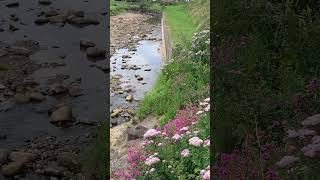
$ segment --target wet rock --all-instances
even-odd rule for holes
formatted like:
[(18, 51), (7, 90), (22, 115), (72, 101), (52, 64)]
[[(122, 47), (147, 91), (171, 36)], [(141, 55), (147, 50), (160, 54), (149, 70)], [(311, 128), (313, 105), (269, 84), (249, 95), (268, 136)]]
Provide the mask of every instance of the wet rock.
[(111, 125), (113, 126), (115, 126), (119, 123), (115, 120), (111, 120)]
[(143, 138), (144, 133), (149, 129), (143, 126), (138, 126), (136, 127), (132, 127), (127, 129), (126, 131), (128, 135), (128, 140), (133, 140), (141, 138)]
[(15, 25), (10, 24), (9, 26), (9, 30), (13, 32), (18, 30), (20, 29), (14, 26)]
[(38, 92), (32, 92), (34, 93), (30, 93), (29, 96), (29, 97), (31, 101), (35, 101), (40, 102), (45, 100), (47, 98), (45, 96)]
[(52, 2), (48, 0), (40, 0), (37, 2), (41, 5), (48, 5), (52, 4)]
[(315, 126), (319, 124), (320, 122), (320, 114), (315, 114), (317, 115), (314, 115), (310, 117), (309, 116), (306, 120), (302, 121), (302, 125), (305, 126)]
[(54, 123), (65, 122), (72, 121), (72, 109), (68, 106), (65, 105), (65, 106), (60, 107), (51, 114), (51, 120), (50, 122)]
[(299, 162), (299, 158), (294, 156), (284, 156), (281, 160), (276, 163), (277, 166), (281, 168), (289, 167), (296, 163), (298, 160)]
[(110, 72), (110, 68), (106, 65), (92, 64), (91, 63), (90, 67), (95, 67), (101, 70), (105, 73), (106, 73)]
[(82, 89), (78, 87), (71, 87), (68, 92), (70, 96), (75, 97), (77, 97), (83, 95)]
[(17, 174), (22, 168), (23, 166), (24, 165), (18, 162), (12, 162), (10, 163), (2, 166), (2, 174), (6, 176), (11, 176)]
[(13, 2), (6, 4), (6, 7), (10, 8), (14, 7), (18, 7), (19, 6), (19, 2)]
[(50, 23), (56, 24), (60, 23), (64, 23), (62, 24), (66, 23), (67, 19), (68, 18), (64, 15), (55, 15), (57, 16), (52, 16), (48, 18)]
[(77, 118), (79, 119), (77, 123), (78, 124), (89, 125), (92, 126), (90, 125), (94, 125), (98, 122), (93, 121), (88, 118), (79, 117), (81, 118)]
[(64, 176), (64, 173), (65, 169), (61, 167), (54, 165), (47, 165), (49, 166), (45, 168), (43, 173), (48, 176)]
[(45, 11), (44, 16), (48, 18), (49, 17), (56, 16), (60, 14), (56, 11), (52, 10), (47, 12), (46, 13)]
[(87, 56), (95, 58), (103, 58), (101, 57), (105, 58), (106, 54), (106, 50), (97, 48), (95, 47), (89, 47), (86, 52), (87, 54)]
[(49, 95), (53, 95), (58, 94), (66, 93), (68, 92), (68, 88), (63, 84), (54, 84), (50, 86), (48, 91)]
[(36, 158), (36, 155), (30, 153), (20, 152), (12, 152), (11, 154), (10, 152), (9, 159), (13, 162), (10, 162), (2, 167), (2, 171), (3, 175), (10, 176), (17, 174), (20, 170), (22, 170), (25, 164), (32, 161)]
[(85, 40), (81, 40), (80, 42), (80, 46), (84, 48), (92, 47), (96, 46), (95, 43), (94, 43), (90, 41)]
[(49, 23), (49, 19), (47, 18), (39, 18), (35, 20), (34, 23), (38, 25), (42, 25), (48, 23)]
[(15, 101), (17, 104), (22, 104), (27, 103), (31, 100), (30, 99), (28, 96), (21, 94), (19, 94), (14, 97)]
[(305, 156), (312, 158), (314, 157), (318, 157), (320, 154), (320, 144), (310, 144), (306, 146), (301, 149)]
[(85, 18), (81, 17), (75, 17), (77, 18), (73, 18), (70, 20), (70, 24), (78, 26), (94, 25), (98, 25), (99, 23), (100, 22), (94, 19)]
[(151, 69), (149, 68), (147, 69), (143, 70), (145, 71), (151, 71)]
[(142, 81), (143, 79), (143, 77), (139, 75), (135, 75), (135, 76), (138, 81)]
[(67, 12), (67, 15), (70, 16), (72, 15), (76, 17), (84, 17), (85, 14), (84, 11), (75, 10), (71, 10)]
[(65, 167), (70, 170), (75, 170), (79, 169), (80, 165), (80, 163), (79, 163), (75, 154), (68, 152), (63, 152), (65, 153), (61, 153), (57, 156), (57, 160), (58, 164), (64, 167)]
[(6, 162), (8, 158), (9, 154), (9, 151), (8, 151), (4, 149), (0, 149), (0, 166)]
[(133, 95), (129, 94), (125, 99), (127, 99), (125, 100), (131, 102), (133, 99)]
[(121, 58), (130, 58), (132, 57), (126, 54), (121, 56), (123, 57)]
[(2, 49), (0, 49), (0, 57), (6, 56), (8, 53), (8, 52)]
[(118, 116), (123, 110), (121, 109), (114, 109), (112, 112), (111, 117), (113, 118)]
[(0, 83), (0, 90), (5, 90), (6, 88), (6, 86)]

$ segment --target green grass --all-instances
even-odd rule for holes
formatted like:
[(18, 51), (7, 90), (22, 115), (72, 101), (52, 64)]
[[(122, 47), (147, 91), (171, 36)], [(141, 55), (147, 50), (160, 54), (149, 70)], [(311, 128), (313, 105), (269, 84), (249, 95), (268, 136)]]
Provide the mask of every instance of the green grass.
[(138, 119), (144, 119), (148, 115), (154, 113), (157, 115), (165, 115), (161, 122), (161, 126), (170, 120), (175, 117), (177, 111), (187, 104), (208, 96), (208, 89), (206, 89), (209, 84), (209, 65), (195, 62), (188, 60), (183, 58), (183, 59), (175, 61), (167, 65), (163, 71), (155, 87), (151, 92), (147, 94), (138, 110)]
[(158, 3), (153, 3), (145, 1), (139, 2), (135, 2), (117, 1), (111, 1), (110, 12), (111, 10), (111, 16), (117, 15), (124, 12), (131, 11), (145, 12), (156, 13), (160, 13), (162, 9), (162, 6)]
[(196, 32), (197, 28), (197, 24), (193, 21), (191, 16), (185, 4), (182, 4), (178, 5), (166, 6), (164, 10), (167, 22), (169, 27), (172, 34), (172, 38), (174, 43), (178, 43), (183, 45), (187, 45), (187, 42), (191, 41), (192, 35)]
[(101, 179), (102, 180), (106, 179), (106, 175), (108, 174), (109, 168), (108, 170), (109, 156), (108, 152), (109, 144), (109, 127), (106, 123), (102, 123), (102, 125), (98, 128), (97, 133), (97, 138), (92, 147), (93, 148), (88, 149), (88, 151), (83, 154), (82, 159), (83, 168), (87, 170), (87, 171), (96, 175), (99, 180)]

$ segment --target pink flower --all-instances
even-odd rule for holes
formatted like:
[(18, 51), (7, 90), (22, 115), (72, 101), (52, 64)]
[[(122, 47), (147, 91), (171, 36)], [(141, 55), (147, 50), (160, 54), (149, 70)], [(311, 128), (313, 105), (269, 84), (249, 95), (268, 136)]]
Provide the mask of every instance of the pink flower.
[(195, 114), (198, 115), (203, 114), (203, 111), (199, 111)]
[(159, 147), (163, 145), (163, 143), (158, 143), (157, 147), (158, 146)]
[(205, 180), (210, 180), (210, 170), (209, 170), (207, 171), (206, 171), (204, 175), (201, 177)]
[(182, 158), (183, 157), (187, 157), (190, 156), (190, 151), (188, 149), (184, 149), (181, 153)]
[(206, 170), (201, 170), (200, 172), (200, 176), (203, 176), (206, 172)]
[(171, 138), (174, 139), (176, 141), (180, 139), (182, 137), (178, 134), (176, 134)]
[(153, 137), (159, 134), (161, 134), (161, 132), (157, 130), (153, 129), (149, 129), (144, 135), (144, 138), (148, 138)]
[(209, 105), (204, 108), (204, 109), (206, 112), (210, 111), (210, 103)]
[(204, 101), (206, 102), (210, 102), (210, 98), (206, 98)]
[(148, 157), (145, 162), (145, 164), (147, 164), (149, 166), (153, 164), (157, 163), (161, 160), (157, 157), (150, 156), (152, 157)]
[(205, 140), (204, 143), (203, 147), (204, 146), (205, 147), (210, 146), (210, 140)]
[(195, 146), (199, 146), (203, 143), (203, 139), (202, 141), (201, 139), (197, 137), (192, 137), (194, 138), (189, 139), (189, 144)]

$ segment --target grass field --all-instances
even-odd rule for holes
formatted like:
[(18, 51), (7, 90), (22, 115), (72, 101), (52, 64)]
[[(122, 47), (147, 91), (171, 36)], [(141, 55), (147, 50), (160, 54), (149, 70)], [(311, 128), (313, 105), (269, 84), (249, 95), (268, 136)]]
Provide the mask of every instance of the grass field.
[(186, 45), (188, 41), (189, 42), (190, 42), (193, 34), (196, 30), (197, 26), (192, 19), (190, 14), (188, 13), (187, 8), (185, 4), (179, 4), (181, 5), (166, 6), (164, 10), (167, 22), (169, 27), (172, 34), (172, 38), (174, 43), (179, 43), (183, 45)]

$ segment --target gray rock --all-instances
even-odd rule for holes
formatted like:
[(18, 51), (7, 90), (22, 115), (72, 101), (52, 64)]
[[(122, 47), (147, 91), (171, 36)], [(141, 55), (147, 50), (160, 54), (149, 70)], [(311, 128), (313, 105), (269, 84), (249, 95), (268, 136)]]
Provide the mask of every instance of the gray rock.
[(49, 95), (53, 95), (57, 94), (66, 93), (68, 92), (68, 88), (63, 84), (54, 84), (50, 86), (48, 91)]
[(75, 170), (79, 169), (80, 165), (79, 161), (77, 159), (76, 155), (72, 153), (68, 152), (62, 152), (64, 153), (60, 153), (57, 157), (57, 161), (59, 165), (65, 167), (70, 170)]
[(277, 166), (281, 168), (293, 166), (291, 165), (295, 164), (298, 160), (299, 162), (299, 158), (294, 156), (284, 156), (281, 160), (276, 163)]
[(59, 108), (51, 114), (51, 121), (49, 122), (55, 123), (59, 122), (72, 121), (72, 109), (68, 106), (63, 106)]
[(29, 97), (31, 101), (35, 101), (40, 102), (45, 100), (47, 98), (39, 92), (32, 92), (34, 93), (31, 93), (30, 92)]
[(11, 154), (10, 152), (9, 159), (13, 162), (11, 162), (6, 165), (2, 166), (2, 171), (3, 175), (10, 176), (17, 174), (24, 166), (27, 163), (33, 161), (36, 157), (36, 155), (30, 153), (20, 152), (12, 152)]
[(6, 86), (0, 83), (0, 90), (5, 90), (6, 88)]
[(98, 25), (99, 23), (100, 22), (94, 19), (85, 18), (81, 17), (74, 17), (76, 18), (72, 18), (70, 21), (70, 25), (71, 24), (78, 26), (94, 25)]
[(30, 102), (30, 97), (29, 97), (25, 95), (19, 94), (14, 97), (16, 103), (18, 104), (22, 104)]
[(306, 146), (301, 149), (305, 156), (312, 158), (320, 155), (320, 144), (310, 144)]
[(18, 30), (20, 29), (15, 26), (11, 24), (9, 26), (9, 30), (13, 32)]
[(52, 4), (52, 2), (48, 0), (39, 0), (38, 3), (42, 5), (48, 5)]
[(302, 120), (302, 125), (305, 126), (314, 126), (319, 124), (320, 122), (320, 114), (315, 114), (317, 115), (314, 115), (310, 117), (309, 117), (303, 121)]
[(2, 49), (0, 49), (0, 57), (5, 56), (9, 53), (8, 52)]
[(39, 18), (37, 19), (36, 19), (34, 23), (39, 25), (43, 25), (44, 24), (49, 23), (49, 19), (47, 18)]
[(130, 94), (125, 98), (127, 102), (128, 100), (130, 103), (133, 99), (133, 96), (134, 95)]
[(82, 89), (78, 87), (71, 87), (68, 92), (70, 96), (75, 97), (77, 97), (83, 95)]
[(128, 135), (128, 140), (133, 140), (141, 138), (143, 138), (144, 133), (149, 129), (143, 126), (138, 126), (136, 127), (132, 127), (127, 129), (126, 131)]
[(67, 19), (66, 15), (55, 15), (57, 16), (52, 16), (48, 18), (50, 23), (56, 24), (59, 23), (64, 23), (62, 24), (66, 23)]
[(88, 57), (99, 58), (103, 58), (101, 57), (105, 58), (106, 54), (106, 50), (97, 48), (95, 47), (91, 47), (87, 48), (86, 52)]
[(94, 43), (90, 41), (84, 40), (80, 40), (80, 46), (85, 48), (92, 47), (96, 46), (95, 43)]
[(9, 153), (8, 151), (4, 149), (0, 149), (0, 166), (7, 161)]
[(13, 2), (6, 4), (6, 7), (10, 8), (13, 7), (18, 7), (19, 6), (19, 2)]

